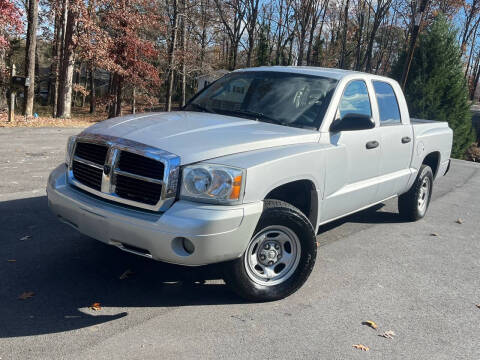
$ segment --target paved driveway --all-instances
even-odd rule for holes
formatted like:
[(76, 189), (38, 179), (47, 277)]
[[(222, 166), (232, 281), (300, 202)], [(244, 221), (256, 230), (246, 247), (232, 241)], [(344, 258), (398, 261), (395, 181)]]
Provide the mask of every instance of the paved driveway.
[[(49, 171), (62, 160), (67, 135), (78, 133), (79, 129), (0, 129), (0, 359), (190, 359), (194, 358), (257, 359), (269, 358), (352, 359), (480, 359), (479, 325), (480, 315), (480, 263), (479, 219), (480, 209), (480, 166), (462, 161), (453, 162), (451, 172), (436, 183), (433, 199), (427, 218), (416, 223), (404, 223), (397, 217), (395, 200), (320, 228), (318, 239), (321, 245), (315, 269), (306, 285), (296, 294), (282, 301), (262, 304), (248, 304), (233, 295), (218, 278), (218, 267), (187, 269), (155, 262), (128, 254), (83, 236), (56, 220), (48, 211), (44, 189)], [(391, 340), (377, 336), (385, 330), (393, 330), (397, 335)], [(360, 324), (371, 319), (379, 325), (378, 332)], [(17, 300), (19, 295), (30, 290), (36, 294), (29, 300)], [(363, 344), (371, 348), (368, 353), (353, 349), (352, 344)], [(94, 312), (88, 308), (93, 302), (101, 302), (102, 310)], [(128, 269), (134, 273), (124, 280), (118, 279)], [(193, 283), (206, 278), (206, 284)]]

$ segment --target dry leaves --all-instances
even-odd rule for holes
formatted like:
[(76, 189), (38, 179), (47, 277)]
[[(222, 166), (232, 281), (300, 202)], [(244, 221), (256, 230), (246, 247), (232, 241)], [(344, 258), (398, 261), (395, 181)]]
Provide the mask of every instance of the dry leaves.
[(480, 309), (480, 304), (477, 304), (476, 307)]
[(102, 309), (101, 304), (98, 302), (93, 303), (89, 308), (92, 310), (97, 311), (98, 311)]
[(17, 298), (20, 300), (25, 300), (33, 297), (35, 294), (34, 292), (28, 291), (29, 292), (24, 292)]
[(365, 325), (371, 327), (373, 329), (377, 330), (378, 326), (374, 321), (366, 321), (361, 323), (363, 324), (361, 325)]
[(464, 222), (464, 220), (460, 218), (459, 217), (456, 221), (456, 223), (461, 224), (465, 223)]
[(23, 241), (31, 239), (32, 236), (30, 235), (27, 235), (23, 236), (21, 239), (20, 237), (20, 241)]
[(379, 336), (389, 339), (394, 339), (392, 338), (396, 335), (394, 331), (390, 330), (389, 330), (385, 332), (384, 333), (379, 335)]
[(353, 348), (358, 349), (364, 351), (369, 351), (370, 349), (370, 348), (364, 345), (360, 344), (356, 344), (352, 345)]
[(127, 279), (128, 278), (135, 273), (129, 269), (128, 269), (118, 278), (121, 280)]
[(16, 262), (16, 259), (8, 259), (7, 262), (12, 262), (10, 263)]
[(439, 236), (438, 233), (431, 233), (430, 236), (434, 236), (435, 237)]

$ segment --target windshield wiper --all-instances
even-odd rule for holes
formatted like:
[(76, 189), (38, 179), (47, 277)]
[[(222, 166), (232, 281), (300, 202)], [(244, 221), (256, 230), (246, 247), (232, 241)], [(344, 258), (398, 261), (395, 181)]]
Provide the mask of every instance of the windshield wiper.
[(252, 111), (250, 110), (229, 110), (229, 112), (241, 115), (244, 115), (254, 117), (256, 121), (260, 121), (262, 120), (266, 122), (275, 123), (275, 124), (284, 125), (282, 122), (274, 118), (264, 114), (264, 113)]
[(214, 110), (207, 108), (204, 106), (197, 103), (191, 103), (186, 106), (187, 107), (194, 107), (199, 110), (204, 112), (211, 113), (217, 113)]

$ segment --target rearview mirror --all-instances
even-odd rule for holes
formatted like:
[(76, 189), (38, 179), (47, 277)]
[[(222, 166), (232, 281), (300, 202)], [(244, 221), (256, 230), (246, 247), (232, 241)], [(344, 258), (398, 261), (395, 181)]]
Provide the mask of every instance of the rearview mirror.
[(375, 127), (375, 123), (373, 121), (371, 117), (363, 114), (359, 114), (347, 113), (342, 119), (338, 119), (333, 122), (330, 127), (330, 132), (350, 131), (371, 129)]

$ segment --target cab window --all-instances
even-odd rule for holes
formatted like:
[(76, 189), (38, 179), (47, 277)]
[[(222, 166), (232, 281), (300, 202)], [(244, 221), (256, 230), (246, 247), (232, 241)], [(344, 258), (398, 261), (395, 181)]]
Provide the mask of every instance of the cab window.
[(345, 89), (340, 102), (339, 109), (340, 118), (342, 118), (347, 114), (359, 114), (368, 116), (372, 117), (371, 105), (366, 84), (363, 80), (356, 80), (349, 83)]
[(381, 81), (373, 81), (373, 85), (378, 105), (380, 118), (380, 125), (390, 125), (401, 124), (401, 117), (400, 113), (397, 99), (394, 91), (391, 85), (385, 82)]

